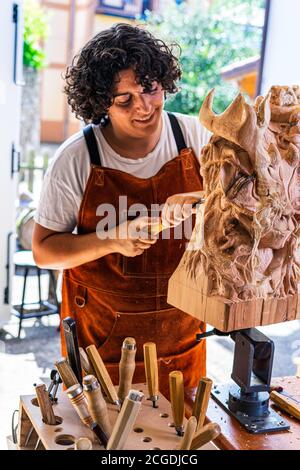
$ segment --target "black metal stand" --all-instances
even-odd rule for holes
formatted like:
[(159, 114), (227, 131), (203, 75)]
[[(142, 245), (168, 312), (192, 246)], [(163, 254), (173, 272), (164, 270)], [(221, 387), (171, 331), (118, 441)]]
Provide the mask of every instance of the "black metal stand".
[(212, 396), (230, 415), (234, 416), (247, 431), (253, 433), (262, 433), (280, 431), (289, 429), (289, 425), (276, 412), (269, 408), (269, 396), (274, 354), (274, 343), (262, 333), (253, 327), (249, 329), (239, 330), (227, 333), (221, 332), (215, 329), (205, 333), (196, 335), (198, 341), (208, 336), (215, 334), (221, 336), (230, 336), (235, 343), (233, 367), (231, 377), (235, 383), (227, 384), (215, 385), (212, 390)]

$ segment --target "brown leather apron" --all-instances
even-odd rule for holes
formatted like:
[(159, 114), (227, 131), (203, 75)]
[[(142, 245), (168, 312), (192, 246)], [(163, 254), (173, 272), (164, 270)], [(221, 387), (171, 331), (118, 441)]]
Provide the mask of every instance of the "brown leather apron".
[[(184, 252), (187, 240), (176, 235), (180, 229), (171, 229), (171, 239), (163, 239), (162, 234), (156, 244), (139, 256), (127, 257), (117, 253), (110, 254), (99, 259), (64, 271), (63, 282), (62, 319), (69, 315), (76, 320), (79, 345), (84, 348), (91, 344), (95, 344), (115, 384), (118, 384), (119, 364), (122, 343), (125, 337), (134, 337), (137, 343), (136, 366), (133, 383), (145, 381), (143, 358), (143, 343), (151, 341), (157, 344), (159, 371), (160, 391), (168, 396), (168, 373), (176, 369), (183, 372), (185, 387), (195, 387), (206, 371), (206, 356), (205, 341), (196, 344), (195, 337), (196, 333), (204, 330), (205, 325), (194, 318), (167, 303), (167, 293), (168, 281), (178, 264)], [(135, 203), (144, 204), (149, 210), (152, 204), (163, 204), (169, 196), (178, 193), (202, 190), (202, 181), (199, 171), (199, 163), (192, 150), (186, 147), (180, 127), (174, 115), (169, 116), (179, 152), (178, 156), (169, 161), (152, 178), (142, 179), (118, 170), (102, 167), (95, 137), (91, 125), (84, 132), (91, 159), (91, 169), (78, 216), (78, 234), (94, 232), (101, 217), (96, 215), (97, 207), (103, 203), (112, 204), (116, 209), (118, 222), (119, 196), (124, 195), (128, 197), (128, 207)], [(63, 338), (62, 343), (63, 356), (66, 352)]]

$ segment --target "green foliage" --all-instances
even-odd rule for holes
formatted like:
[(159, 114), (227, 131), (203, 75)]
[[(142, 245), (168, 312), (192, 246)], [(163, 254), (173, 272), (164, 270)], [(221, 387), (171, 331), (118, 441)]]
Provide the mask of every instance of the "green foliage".
[(202, 7), (199, 0), (197, 10), (190, 8), (187, 4), (173, 5), (166, 9), (163, 16), (148, 12), (146, 18), (147, 25), (154, 34), (168, 43), (177, 42), (181, 48), (180, 61), (183, 73), (180, 85), (181, 92), (169, 97), (165, 106), (168, 110), (190, 114), (197, 114), (204, 98), (209, 90), (213, 87), (217, 87), (214, 105), (216, 113), (224, 110), (238, 91), (236, 87), (223, 81), (220, 74), (222, 67), (259, 54), (260, 50), (262, 31), (261, 27), (256, 25), (258, 12), (263, 16), (262, 4), (264, 0), (215, 0), (209, 10)]
[(28, 67), (38, 70), (42, 68), (46, 65), (45, 53), (43, 49), (42, 42), (46, 39), (48, 31), (47, 17), (44, 11), (35, 0), (25, 0), (24, 11), (24, 45), (23, 64)]

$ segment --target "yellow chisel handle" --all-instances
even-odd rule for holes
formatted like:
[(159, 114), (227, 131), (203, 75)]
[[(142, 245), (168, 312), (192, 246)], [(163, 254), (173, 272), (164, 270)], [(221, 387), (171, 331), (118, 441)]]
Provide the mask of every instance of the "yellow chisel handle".
[(120, 402), (117, 394), (113, 384), (106, 368), (99, 353), (98, 354), (97, 348), (93, 345), (89, 345), (86, 349), (89, 359), (95, 372), (96, 376), (100, 383), (102, 388), (104, 391), (107, 397), (110, 402), (119, 406)]
[(157, 401), (159, 397), (158, 376), (158, 368), (157, 357), (156, 344), (152, 342), (148, 342), (143, 345), (144, 359), (146, 380), (148, 388), (149, 394), (149, 399), (152, 400), (153, 406), (155, 408), (157, 408)]
[(212, 380), (208, 378), (204, 377), (205, 378), (201, 378), (198, 384), (195, 400), (192, 413), (197, 419), (197, 432), (204, 424), (207, 411), (210, 396), (212, 385)]
[(219, 425), (215, 423), (209, 423), (198, 430), (195, 434), (190, 447), (190, 450), (195, 450), (200, 448), (204, 445), (213, 440), (221, 433), (221, 430)]
[(184, 432), (184, 435), (180, 444), (178, 447), (178, 450), (189, 450), (193, 439), (194, 437), (197, 426), (197, 420), (195, 416), (191, 416), (188, 421)]
[(178, 371), (174, 371), (169, 374), (170, 397), (174, 424), (177, 434), (181, 436), (183, 435), (184, 406), (184, 391), (183, 376), (182, 372)]
[(135, 368), (136, 342), (134, 338), (128, 337), (124, 340), (121, 351), (121, 359), (119, 365), (119, 385), (118, 394), (120, 402), (123, 403), (129, 392), (132, 387), (132, 380)]
[(92, 375), (86, 375), (83, 379), (83, 389), (85, 397), (87, 401), (89, 410), (94, 421), (101, 427), (108, 437), (110, 436), (111, 432), (111, 427), (110, 420), (108, 414), (107, 405), (104, 399), (98, 380)]
[(138, 413), (140, 409), (142, 399), (144, 395), (140, 392), (135, 390), (130, 390), (129, 394), (125, 399), (122, 407), (115, 424), (110, 438), (107, 445), (107, 450), (122, 450), (124, 447), (129, 434), (131, 431), (135, 422)]
[(290, 398), (283, 395), (275, 391), (271, 391), (270, 398), (278, 408), (284, 411), (288, 414), (294, 417), (299, 420), (300, 420), (300, 405), (295, 402)]

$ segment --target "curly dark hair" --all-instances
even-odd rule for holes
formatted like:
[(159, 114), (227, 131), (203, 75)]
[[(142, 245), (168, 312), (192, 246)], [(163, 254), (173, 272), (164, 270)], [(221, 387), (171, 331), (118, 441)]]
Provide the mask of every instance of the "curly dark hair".
[(67, 69), (64, 77), (66, 81), (64, 90), (67, 95), (68, 102), (76, 116), (87, 122), (99, 123), (113, 102), (113, 91), (120, 71), (131, 68), (133, 69), (139, 82), (146, 91), (150, 90), (153, 81), (159, 81), (166, 93), (176, 93), (178, 89), (175, 82), (182, 77), (178, 59), (173, 53), (173, 46), (180, 48), (177, 44), (167, 45), (161, 40), (157, 39), (148, 31), (136, 26), (121, 23), (115, 25), (109, 29), (102, 31), (92, 38), (74, 58), (71, 65)]

